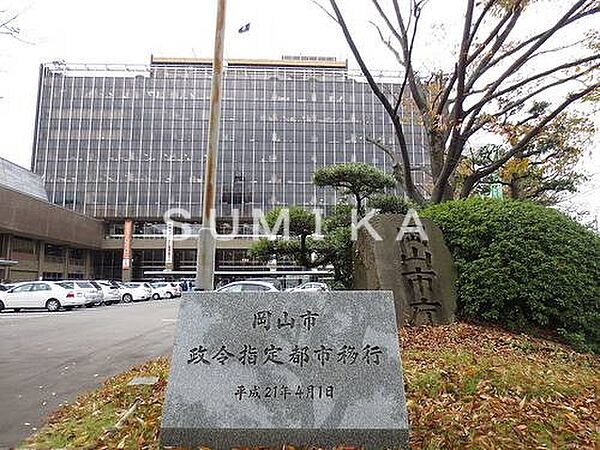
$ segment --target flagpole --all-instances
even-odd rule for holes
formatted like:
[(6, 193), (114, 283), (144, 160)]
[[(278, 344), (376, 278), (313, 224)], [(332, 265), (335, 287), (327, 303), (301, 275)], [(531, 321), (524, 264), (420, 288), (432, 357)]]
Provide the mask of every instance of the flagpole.
[(208, 140), (203, 185), (202, 222), (197, 244), (196, 290), (212, 290), (214, 286), (214, 274), (216, 243), (216, 230), (210, 228), (216, 221), (214, 215), (216, 180), (216, 168), (220, 129), (222, 87), (224, 67), (223, 63), (226, 10), (226, 0), (219, 0), (217, 14), (213, 63)]

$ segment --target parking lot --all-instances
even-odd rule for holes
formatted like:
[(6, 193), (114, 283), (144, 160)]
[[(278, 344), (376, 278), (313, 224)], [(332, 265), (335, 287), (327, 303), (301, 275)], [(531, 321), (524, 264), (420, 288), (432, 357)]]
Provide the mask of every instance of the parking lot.
[(0, 449), (8, 448), (17, 444), (24, 438), (38, 429), (46, 416), (62, 404), (74, 401), (78, 394), (99, 386), (103, 380), (124, 370), (130, 366), (161, 355), (169, 355), (171, 351), (179, 302), (176, 298), (135, 303), (122, 303), (106, 307), (80, 308), (70, 311), (49, 312), (44, 310), (24, 310), (20, 312), (4, 311), (0, 315)]

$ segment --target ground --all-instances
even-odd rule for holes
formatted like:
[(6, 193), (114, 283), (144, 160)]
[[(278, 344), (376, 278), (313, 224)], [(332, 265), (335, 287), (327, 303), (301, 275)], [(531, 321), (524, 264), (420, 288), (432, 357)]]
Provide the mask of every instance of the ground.
[[(412, 449), (463, 448), (495, 449), (528, 448), (566, 448), (591, 449), (600, 448), (600, 357), (592, 355), (582, 355), (553, 342), (510, 333), (494, 328), (460, 323), (447, 326), (403, 329), (400, 338), (411, 428), (410, 435)], [(168, 373), (168, 359), (160, 357), (109, 380), (98, 390), (82, 396), (74, 403), (58, 410), (39, 433), (28, 440), (22, 448), (157, 449), (161, 410)], [(160, 378), (155, 386), (127, 386), (133, 376), (154, 375)]]
[(118, 374), (131, 366), (162, 355), (170, 355), (172, 347), (179, 300), (163, 300), (109, 306), (54, 313), (42, 311), (31, 311), (15, 313), (9, 310), (0, 314), (0, 450), (16, 445), (40, 426), (49, 413), (68, 402), (74, 401), (79, 394), (95, 389), (107, 378)]

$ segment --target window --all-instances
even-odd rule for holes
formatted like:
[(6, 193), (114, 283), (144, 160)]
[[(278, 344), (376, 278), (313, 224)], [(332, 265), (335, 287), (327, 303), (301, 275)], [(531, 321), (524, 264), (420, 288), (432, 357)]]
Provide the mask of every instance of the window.
[(46, 280), (60, 280), (63, 278), (63, 274), (59, 272), (44, 272), (43, 275), (43, 279)]
[(233, 285), (228, 287), (221, 290), (221, 292), (241, 292), (243, 287), (243, 285), (239, 285), (239, 284), (237, 285)]
[(30, 291), (33, 285), (34, 284), (26, 284), (13, 288), (14, 289), (10, 292), (17, 293), (29, 292)]
[(40, 291), (50, 291), (51, 289), (51, 288), (48, 284), (42, 283), (38, 284), (36, 284), (32, 285), (31, 291), (33, 292)]
[(44, 257), (47, 262), (58, 263), (64, 263), (64, 248), (50, 244), (46, 244), (45, 251), (45, 257)]
[(13, 237), (12, 242), (12, 249), (14, 252), (30, 254), (36, 254), (37, 242), (33, 240), (24, 238)]
[(255, 284), (246, 284), (248, 285), (243, 285), (243, 291), (249, 292), (248, 291), (254, 292), (259, 291), (266, 291), (270, 289), (266, 286)]

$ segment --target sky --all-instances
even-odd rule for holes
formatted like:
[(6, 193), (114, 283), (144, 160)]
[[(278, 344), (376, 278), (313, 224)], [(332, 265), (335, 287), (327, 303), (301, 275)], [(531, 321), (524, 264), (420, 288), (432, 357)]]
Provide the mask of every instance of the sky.
[[(28, 168), (30, 164), (39, 70), (39, 63), (60, 60), (70, 63), (113, 63), (148, 64), (151, 56), (212, 57), (217, 0), (105, 0), (101, 2), (74, 0), (0, 0), (0, 9), (19, 11), (18, 23), (25, 43), (0, 36), (0, 156)], [(225, 56), (233, 58), (267, 58), (278, 59), (283, 55), (334, 56), (341, 60), (349, 59), (350, 68), (357, 68), (338, 26), (310, 0), (228, 0)], [(431, 0), (422, 20), (425, 31), (418, 52), (426, 57), (421, 60), (424, 67), (451, 64), (455, 53), (453, 42), (446, 36), (459, 26), (465, 3), (460, 0)], [(355, 32), (364, 56), (371, 66), (383, 70), (399, 70), (398, 65), (379, 41), (374, 29), (368, 22), (375, 14), (370, 0), (340, 0), (349, 24)], [(582, 187), (584, 209), (600, 214), (600, 173), (587, 185)], [(596, 152), (587, 157), (584, 164), (591, 173), (599, 172), (600, 155)], [(248, 33), (239, 34), (237, 30), (246, 23), (252, 24)]]

